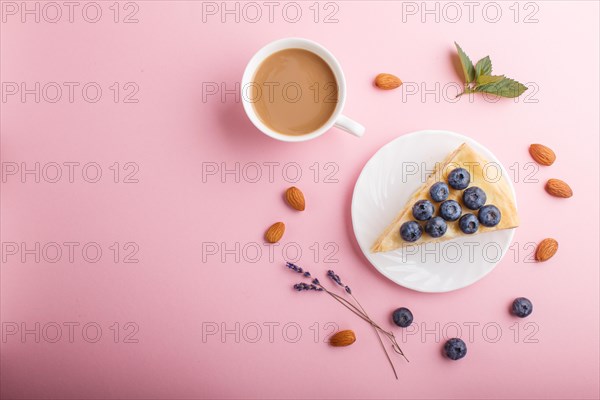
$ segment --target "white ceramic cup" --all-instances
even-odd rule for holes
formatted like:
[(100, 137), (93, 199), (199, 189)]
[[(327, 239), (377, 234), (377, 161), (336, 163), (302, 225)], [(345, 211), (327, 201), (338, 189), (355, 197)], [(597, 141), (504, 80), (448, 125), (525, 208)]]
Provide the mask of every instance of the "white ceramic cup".
[[(309, 140), (320, 136), (334, 126), (359, 137), (365, 133), (365, 127), (342, 114), (346, 98), (346, 84), (343, 72), (339, 63), (329, 51), (317, 43), (306, 39), (298, 38), (286, 38), (269, 43), (257, 52), (250, 60), (244, 72), (241, 84), (241, 97), (245, 111), (252, 123), (265, 134), (275, 139), (288, 142), (300, 142)], [(286, 135), (273, 130), (264, 124), (257, 115), (249, 94), (253, 84), (253, 79), (257, 69), (265, 59), (275, 52), (295, 48), (307, 50), (319, 56), (327, 63), (334, 73), (338, 87), (338, 99), (336, 107), (328, 121), (315, 131), (300, 135)]]

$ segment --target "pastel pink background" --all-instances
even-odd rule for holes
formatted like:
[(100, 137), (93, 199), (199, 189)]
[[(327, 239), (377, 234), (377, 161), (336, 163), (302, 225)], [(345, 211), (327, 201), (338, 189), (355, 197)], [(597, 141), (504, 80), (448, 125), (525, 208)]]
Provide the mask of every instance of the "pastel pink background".
[[(9, 334), (1, 344), (1, 392), (2, 398), (595, 398), (599, 397), (598, 103), (598, 2), (538, 2), (537, 23), (521, 22), (531, 10), (521, 7), (520, 22), (515, 24), (510, 2), (500, 2), (504, 14), (498, 24), (484, 21), (479, 5), (471, 24), (465, 15), (457, 24), (412, 16), (402, 23), (402, 2), (338, 2), (337, 23), (314, 23), (310, 3), (301, 2), (303, 17), (299, 23), (288, 23), (277, 13), (274, 22), (221, 21), (217, 15), (202, 23), (202, 2), (139, 1), (138, 24), (113, 23), (110, 2), (100, 2), (104, 13), (100, 23), (86, 23), (78, 13), (73, 23), (22, 22), (12, 15), (1, 26), (1, 82), (98, 82), (103, 89), (102, 99), (93, 105), (82, 100), (35, 103), (30, 95), (24, 104), (14, 95), (1, 104), (1, 159), (5, 163), (96, 162), (102, 166), (103, 178), (93, 185), (76, 175), (75, 182), (22, 182), (18, 176), (7, 176), (1, 191), (1, 237), (3, 243), (98, 242), (104, 253), (99, 263), (86, 263), (77, 252), (75, 262), (39, 263), (10, 255), (1, 268), (1, 316), (4, 334), (10, 324), (80, 323), (70, 344), (66, 327), (57, 343)], [(377, 273), (359, 253), (350, 222), (351, 193), (362, 166), (379, 147), (402, 134), (427, 128), (452, 130), (473, 137), (493, 151), (506, 166), (520, 165), (516, 187), (522, 224), (514, 237), (521, 254), (509, 253), (491, 274), (470, 288), (444, 294), (423, 294), (399, 287)], [(251, 126), (235, 96), (202, 98), (203, 83), (214, 82), (233, 88), (251, 55), (265, 43), (291, 35), (317, 40), (333, 52), (345, 69), (349, 92), (345, 113), (368, 127), (362, 139), (335, 130), (309, 143), (287, 144), (268, 139)], [(393, 308), (409, 306), (418, 325), (434, 331), (436, 324), (479, 322), (467, 358), (455, 363), (441, 357), (442, 337), (410, 335), (402, 345), (411, 363), (392, 355), (401, 378), (396, 382), (370, 327), (321, 294), (292, 292), (296, 277), (282, 266), (284, 243), (296, 243), (302, 250), (302, 264), (319, 276), (332, 267), (348, 282), (373, 318), (402, 337), (388, 319)], [(492, 103), (479, 96), (454, 103), (431, 94), (403, 96), (403, 91), (382, 92), (371, 86), (374, 75), (386, 71), (428, 88), (460, 81), (451, 61), (456, 40), (474, 60), (490, 54), (496, 72), (537, 85), (538, 91), (523, 98)], [(265, 168), (258, 184), (210, 175), (203, 184), (202, 167), (206, 163), (279, 163), (272, 183)], [(308, 207), (304, 213), (293, 212), (281, 201), (282, 192), (290, 185), (281, 174), (283, 164), (299, 163)], [(529, 144), (539, 142), (554, 148), (559, 158), (552, 167), (540, 168), (533, 183), (524, 182)], [(233, 256), (203, 255), (203, 243), (225, 243), (228, 249), (258, 242), (263, 252), (257, 263)], [(552, 236), (561, 244), (558, 254), (546, 264), (525, 263), (529, 242), (536, 242)], [(213, 323), (232, 329), (260, 324), (263, 334), (255, 344), (231, 334), (203, 337), (203, 328)], [(355, 331), (359, 342), (345, 349), (333, 349), (323, 342), (330, 322)], [(289, 230), (271, 260), (262, 240), (264, 229), (278, 219), (286, 222)], [(543, 191), (543, 183), (554, 176), (570, 183), (576, 195), (566, 200), (552, 198)], [(138, 104), (113, 103), (110, 84), (136, 82)], [(137, 162), (139, 183), (114, 183), (110, 164)], [(511, 300), (521, 295), (532, 299), (536, 311), (527, 319), (518, 321), (507, 312)], [(114, 263), (110, 244), (138, 243), (137, 264)], [(98, 343), (86, 343), (79, 328), (93, 321), (104, 330)], [(503, 334), (496, 344), (484, 338), (481, 328), (487, 323), (497, 323)], [(295, 322), (303, 331), (296, 344), (282, 336), (282, 327)], [(338, 164), (337, 183), (324, 183), (324, 163)], [(138, 324), (137, 343), (123, 343), (126, 322)], [(526, 321), (537, 324), (536, 343), (524, 343)], [(327, 242), (339, 245), (334, 264), (324, 263)], [(118, 321), (121, 334), (117, 344), (109, 327)], [(316, 161), (322, 170), (317, 183), (310, 168)], [(310, 246), (316, 241), (321, 250), (317, 264)], [(517, 344), (511, 327), (517, 321), (521, 330)], [(268, 336), (268, 323), (276, 323), (272, 344)]]

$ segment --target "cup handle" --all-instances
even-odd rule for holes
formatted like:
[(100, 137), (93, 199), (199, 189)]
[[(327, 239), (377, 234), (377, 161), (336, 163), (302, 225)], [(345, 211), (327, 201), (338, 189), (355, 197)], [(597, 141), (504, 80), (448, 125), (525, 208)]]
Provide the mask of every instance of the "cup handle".
[(345, 131), (350, 133), (355, 136), (359, 137), (363, 136), (365, 131), (365, 127), (357, 122), (349, 118), (344, 115), (340, 115), (336, 121), (334, 125), (338, 128)]

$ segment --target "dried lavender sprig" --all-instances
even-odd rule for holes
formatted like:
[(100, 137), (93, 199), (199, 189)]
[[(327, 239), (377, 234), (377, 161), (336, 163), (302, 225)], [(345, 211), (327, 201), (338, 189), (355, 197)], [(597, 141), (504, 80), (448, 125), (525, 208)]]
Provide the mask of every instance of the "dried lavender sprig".
[[(310, 285), (305, 283), (298, 283), (293, 286), (295, 290), (300, 291), (310, 290), (319, 291), (323, 291), (323, 289), (317, 286), (319, 283), (318, 279), (313, 279), (313, 284)], [(309, 271), (304, 270), (300, 267), (290, 262), (286, 262), (286, 266), (291, 270), (297, 273), (301, 274), (306, 278), (310, 278), (312, 277)]]
[[(304, 283), (298, 283), (293, 286), (295, 290), (300, 291), (310, 290), (319, 291), (325, 290), (321, 287), (320, 288), (320, 283), (318, 279), (314, 278), (311, 285)], [(305, 271), (300, 267), (295, 264), (290, 262), (286, 262), (286, 267), (293, 271), (297, 273), (301, 273), (305, 278), (311, 278), (312, 276), (309, 271)]]
[[(390, 333), (384, 331), (371, 320), (365, 316), (363, 312), (351, 303), (337, 294), (333, 293), (328, 290), (315, 278), (312, 283), (325, 291), (335, 299), (351, 311), (371, 325), (375, 326), (379, 329), (384, 332), (385, 332), (389, 337)], [(298, 266), (290, 262), (286, 262), (286, 267), (293, 271), (298, 273), (302, 273), (306, 278), (305, 272)], [(301, 291), (300, 286), (294, 285), (294, 289)]]
[[(387, 359), (392, 369), (396, 379), (398, 380), (398, 375), (396, 371), (395, 367), (390, 357), (383, 341), (381, 337), (380, 333), (376, 327), (373, 327), (374, 330), (382, 348)], [(371, 319), (364, 308), (353, 294), (348, 286), (344, 286), (345, 290), (353, 299), (360, 308), (367, 318)], [(394, 346), (395, 339), (393, 340), (389, 339), (392, 341), (392, 346)]]
[(328, 270), (327, 272), (327, 276), (333, 280), (336, 284), (340, 286), (344, 286), (342, 282), (341, 283), (341, 278), (332, 270)]
[(323, 291), (323, 289), (317, 286), (318, 285), (303, 283), (298, 283), (293, 286), (294, 289), (298, 291), (306, 291), (310, 290), (317, 291)]
[[(344, 287), (344, 289), (353, 299), (360, 308), (365, 317), (372, 321), (364, 308), (357, 299), (352, 293), (350, 287), (344, 284), (339, 276), (332, 270), (328, 270), (327, 274), (334, 282), (340, 286)], [(373, 325), (373, 328), (381, 345), (385, 355), (392, 369), (396, 379), (399, 379), (393, 363), (386, 349), (377, 327)], [(388, 337), (392, 343), (394, 350), (396, 351), (396, 347), (395, 349), (394, 346), (396, 346), (395, 339), (390, 338), (388, 334)], [(402, 353), (400, 349), (401, 355)]]
[[(407, 362), (410, 362), (401, 349), (393, 333), (384, 330), (370, 318), (366, 311), (362, 306), (356, 297), (350, 292), (349, 293), (350, 295), (360, 308), (365, 317), (365, 321), (366, 320), (375, 328), (381, 343), (381, 339), (377, 331), (378, 331), (386, 335), (392, 344), (394, 351), (403, 356)], [(391, 360), (387, 354), (387, 352), (384, 347), (384, 351), (391, 365)], [(395, 369), (392, 363), (392, 368), (396, 375)]]
[(399, 345), (394, 337), (393, 333), (384, 330), (366, 315), (366, 312), (361, 312), (353, 305), (346, 300), (336, 294), (331, 292), (324, 288), (325, 291), (337, 301), (339, 302), (366, 322), (370, 324), (374, 329), (376, 333), (383, 350), (397, 380), (398, 376), (392, 361), (378, 332), (385, 334), (392, 344), (394, 351), (401, 355), (408, 361), (408, 360), (401, 350)]
[(371, 319), (362, 311), (353, 304), (344, 298), (328, 290), (322, 285), (320, 285), (324, 290), (328, 294), (362, 319), (382, 333), (386, 335), (395, 346), (397, 345), (395, 337), (392, 333), (387, 331), (382, 328), (376, 323)]
[(349, 294), (352, 294), (350, 287), (346, 285), (342, 282), (340, 277), (332, 270), (328, 270), (327, 275), (329, 277), (338, 285), (344, 287), (345, 291)]
[[(386, 331), (365, 315), (365, 313), (356, 306), (344, 298), (330, 291), (321, 284), (320, 283), (315, 283), (315, 280), (318, 282), (318, 279), (312, 280), (314, 284), (316, 284), (336, 300), (346, 307), (366, 322), (375, 327), (387, 336), (394, 336), (391, 332)], [(339, 275), (337, 278), (339, 279)]]
[(302, 274), (306, 277), (311, 277), (311, 276), (310, 272), (306, 271), (305, 271), (300, 267), (292, 263), (288, 262), (286, 262), (286, 266), (291, 270), (298, 273)]
[[(316, 284), (320, 289), (324, 291), (351, 311), (366, 322), (370, 324), (376, 331), (385, 334), (392, 343), (392, 347), (394, 351), (403, 356), (408, 361), (397, 342), (393, 333), (386, 331), (373, 321), (367, 314), (354, 295), (350, 291), (349, 293), (360, 307), (361, 309), (358, 308), (347, 300), (340, 296), (328, 290), (315, 278), (312, 284)], [(397, 374), (389, 356), (378, 333), (378, 337), (386, 355), (392, 366), (393, 371), (397, 379)]]
[[(400, 354), (408, 361), (409, 361), (406, 357), (402, 351), (393, 334), (384, 330), (378, 325), (372, 321), (360, 303), (352, 293), (350, 287), (344, 284), (341, 279), (339, 275), (332, 270), (327, 270), (327, 276), (335, 282), (338, 286), (344, 287), (345, 291), (349, 294), (360, 308), (360, 310), (354, 307), (357, 311), (359, 311), (364, 315), (363, 319), (371, 324), (374, 328), (382, 346), (383, 346), (378, 330), (385, 334), (392, 343), (392, 347), (394, 351)], [(386, 349), (384, 347), (384, 351), (388, 359), (397, 378), (397, 374), (389, 356)], [(340, 301), (344, 299), (340, 297)]]
[[(310, 290), (325, 291), (335, 299), (366, 322), (373, 326), (376, 330), (386, 335), (391, 342), (392, 342), (394, 351), (400, 354), (408, 361), (397, 342), (393, 333), (386, 331), (368, 317), (363, 308), (352, 293), (350, 288), (342, 283), (341, 278), (330, 269), (327, 274), (337, 284), (344, 287), (345, 291), (352, 296), (361, 309), (359, 309), (347, 300), (328, 290), (315, 278), (313, 281), (313, 285), (308, 286), (308, 289), (301, 285), (301, 289), (297, 289), (297, 285), (293, 285), (295, 289), (300, 291), (305, 290)], [(310, 273), (304, 270), (300, 267), (290, 262), (286, 262), (286, 266), (295, 272), (301, 273), (306, 277), (310, 277)], [(319, 288), (317, 289), (312, 289), (310, 288), (315, 285)]]

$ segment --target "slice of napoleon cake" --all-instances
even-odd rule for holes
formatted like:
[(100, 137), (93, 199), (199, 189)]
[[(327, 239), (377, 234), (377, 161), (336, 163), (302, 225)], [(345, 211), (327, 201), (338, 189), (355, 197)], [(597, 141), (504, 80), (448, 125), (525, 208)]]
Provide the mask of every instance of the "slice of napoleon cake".
[[(463, 143), (436, 166), (433, 172), (426, 180), (423, 185), (414, 192), (398, 215), (381, 234), (371, 248), (371, 252), (385, 252), (397, 249), (407, 244), (425, 244), (451, 240), (459, 237), (518, 227), (519, 222), (514, 197), (506, 177), (499, 168), (487, 168), (489, 162), (467, 144)], [(494, 171), (491, 178), (485, 175), (487, 169)]]

